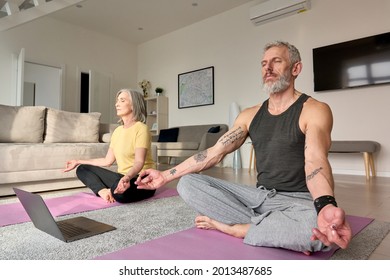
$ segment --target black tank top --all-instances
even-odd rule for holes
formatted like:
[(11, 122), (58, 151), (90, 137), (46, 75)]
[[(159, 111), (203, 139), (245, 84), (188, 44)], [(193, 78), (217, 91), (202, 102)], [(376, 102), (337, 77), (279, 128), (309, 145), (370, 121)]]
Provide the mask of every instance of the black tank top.
[(304, 103), (310, 96), (302, 94), (286, 111), (278, 115), (271, 115), (268, 110), (268, 98), (263, 104), (253, 119), (249, 128), (249, 135), (253, 143), (256, 158), (257, 178), (257, 186), (263, 186), (269, 189), (276, 189), (277, 191), (308, 192), (305, 176), (304, 165), (304, 158), (305, 136), (299, 126), (299, 119)]

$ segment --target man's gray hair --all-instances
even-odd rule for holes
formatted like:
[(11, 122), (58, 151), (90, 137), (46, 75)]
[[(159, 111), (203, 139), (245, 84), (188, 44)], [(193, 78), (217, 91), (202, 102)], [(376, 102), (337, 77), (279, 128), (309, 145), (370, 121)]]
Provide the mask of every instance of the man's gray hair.
[(285, 47), (288, 49), (291, 66), (291, 67), (296, 63), (301, 61), (301, 58), (300, 54), (298, 50), (295, 46), (290, 44), (290, 43), (282, 41), (276, 41), (274, 42), (273, 42), (266, 44), (264, 48), (264, 52), (265, 52), (271, 48), (274, 47)]

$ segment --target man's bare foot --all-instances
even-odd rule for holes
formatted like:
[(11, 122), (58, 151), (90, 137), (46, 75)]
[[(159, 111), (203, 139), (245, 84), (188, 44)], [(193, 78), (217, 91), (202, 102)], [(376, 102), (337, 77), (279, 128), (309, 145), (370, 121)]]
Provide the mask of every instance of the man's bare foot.
[(102, 199), (108, 203), (112, 203), (116, 201), (115, 200), (112, 195), (110, 189), (103, 189), (99, 191), (98, 194)]
[(205, 230), (212, 229), (216, 229), (216, 226), (214, 224), (215, 221), (206, 216), (197, 216), (195, 219), (195, 224), (197, 228), (202, 229), (207, 229)]
[(228, 225), (217, 221), (210, 218), (206, 216), (198, 216), (195, 220), (195, 224), (197, 228), (202, 229), (214, 229), (233, 236), (239, 238), (244, 238), (248, 230), (249, 230), (250, 224), (242, 224)]
[[(250, 226), (249, 224), (243, 224), (227, 225), (212, 219), (206, 216), (197, 216), (195, 219), (195, 224), (197, 228), (209, 230), (209, 229), (214, 230), (218, 230), (225, 233), (233, 236), (239, 238), (244, 238)], [(307, 256), (311, 256), (311, 252), (307, 251), (302, 252)]]

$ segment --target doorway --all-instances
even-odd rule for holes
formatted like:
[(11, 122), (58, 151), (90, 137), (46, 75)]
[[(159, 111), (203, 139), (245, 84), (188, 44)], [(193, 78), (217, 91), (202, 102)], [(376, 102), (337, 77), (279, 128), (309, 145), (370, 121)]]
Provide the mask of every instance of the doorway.
[(91, 70), (83, 70), (78, 67), (78, 80), (79, 96), (78, 100), (81, 113), (100, 112), (101, 114), (100, 121), (103, 123), (109, 123), (111, 119), (111, 110), (112, 104), (111, 97), (111, 87), (112, 75), (99, 72)]
[(22, 97), (21, 104), (25, 106), (29, 105), (36, 106), (44, 106), (56, 109), (62, 109), (62, 69), (57, 67), (30, 62), (25, 61), (24, 66), (24, 88), (22, 92)]
[(90, 81), (89, 73), (81, 72), (80, 77), (80, 113), (88, 113), (89, 111), (89, 83), (90, 85), (89, 79)]

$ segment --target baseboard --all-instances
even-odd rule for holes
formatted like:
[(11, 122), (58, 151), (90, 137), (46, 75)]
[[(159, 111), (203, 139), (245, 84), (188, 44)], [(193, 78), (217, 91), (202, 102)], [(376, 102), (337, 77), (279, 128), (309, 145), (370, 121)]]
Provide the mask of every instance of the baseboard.
[[(332, 169), (333, 174), (350, 175), (354, 175), (365, 176), (365, 171), (363, 170), (358, 170), (340, 169)], [(377, 172), (377, 177), (390, 177), (390, 172)]]

